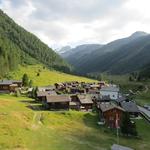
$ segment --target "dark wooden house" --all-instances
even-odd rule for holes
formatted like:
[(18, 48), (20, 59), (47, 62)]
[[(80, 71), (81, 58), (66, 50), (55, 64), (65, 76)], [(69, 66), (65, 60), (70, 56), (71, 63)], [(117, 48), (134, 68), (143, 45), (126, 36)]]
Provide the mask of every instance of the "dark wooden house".
[(106, 103), (100, 103), (99, 108), (99, 113), (100, 121), (104, 122), (108, 127), (112, 128), (116, 128), (116, 118), (118, 122), (118, 124), (119, 126), (121, 122), (121, 118), (124, 111), (124, 109), (119, 106), (118, 106), (113, 103), (107, 102), (109, 103), (104, 102)]
[(70, 109), (79, 110), (80, 110), (81, 105), (79, 100), (76, 94), (70, 96), (71, 100), (70, 105)]
[(55, 110), (69, 110), (70, 97), (65, 95), (49, 95), (45, 97), (47, 98), (43, 101), (42, 102), (46, 109)]
[(93, 106), (93, 102), (90, 96), (88, 95), (77, 95), (79, 101), (81, 106), (80, 107), (81, 110), (87, 110), (85, 111), (92, 110)]
[(22, 86), (22, 81), (12, 80), (1, 80), (0, 83), (0, 91), (3, 92), (15, 92), (16, 88), (18, 88)]
[(46, 99), (46, 96), (53, 95), (57, 95), (57, 93), (53, 90), (51, 91), (37, 91), (37, 99), (38, 101), (42, 101)]

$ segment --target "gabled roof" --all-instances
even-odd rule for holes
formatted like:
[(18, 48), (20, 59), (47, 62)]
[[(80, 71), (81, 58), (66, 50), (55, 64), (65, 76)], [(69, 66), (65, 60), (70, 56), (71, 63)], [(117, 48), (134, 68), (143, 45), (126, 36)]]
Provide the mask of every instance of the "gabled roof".
[(121, 106), (125, 111), (130, 112), (139, 112), (139, 110), (135, 102), (131, 101), (126, 102), (128, 101), (123, 101), (122, 103), (121, 101)]
[(0, 80), (0, 85), (10, 85), (16, 83), (22, 83), (22, 81), (18, 80)]
[(134, 150), (132, 148), (126, 147), (121, 145), (113, 144), (111, 148), (111, 150)]
[(113, 92), (119, 92), (119, 88), (116, 86), (105, 86), (101, 88), (100, 91), (104, 91)]
[(14, 83), (10, 80), (1, 80), (0, 83), (0, 85), (10, 85)]
[(37, 93), (37, 97), (41, 97), (51, 95), (56, 95), (58, 94), (54, 91), (38, 91)]
[(51, 103), (64, 102), (70, 102), (70, 97), (65, 95), (49, 95), (45, 97), (47, 98), (46, 99), (47, 103)]
[(88, 95), (77, 95), (78, 98), (81, 104), (93, 104), (93, 102), (90, 96)]
[(113, 103), (107, 102), (109, 103), (100, 103), (99, 108), (100, 108), (102, 112), (104, 112), (108, 111), (112, 109), (118, 109), (122, 111), (124, 111), (124, 109), (119, 106), (118, 106)]

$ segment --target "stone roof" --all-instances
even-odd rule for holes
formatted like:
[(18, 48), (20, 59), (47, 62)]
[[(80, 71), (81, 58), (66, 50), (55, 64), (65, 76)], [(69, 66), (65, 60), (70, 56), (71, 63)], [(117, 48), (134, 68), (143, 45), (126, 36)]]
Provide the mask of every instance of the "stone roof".
[(38, 91), (37, 93), (37, 97), (41, 97), (51, 95), (56, 95), (58, 94), (54, 91)]
[(119, 106), (118, 106), (113, 103), (107, 102), (109, 103), (101, 103), (100, 102), (99, 107), (103, 113), (104, 112), (105, 112), (112, 109), (116, 109), (115, 108), (120, 110), (123, 111), (125, 110)]
[(47, 103), (51, 103), (64, 102), (70, 102), (70, 97), (65, 95), (49, 95), (45, 97), (47, 98), (46, 99)]
[(121, 145), (113, 144), (111, 148), (111, 150), (134, 150), (132, 148), (126, 147)]
[(126, 102), (128, 101), (123, 101), (122, 103), (121, 101), (121, 106), (125, 111), (130, 112), (139, 112), (139, 110), (135, 102), (131, 101)]
[(77, 96), (81, 104), (93, 104), (93, 102), (90, 96), (88, 95), (79, 95)]
[(119, 92), (119, 88), (116, 86), (105, 86), (101, 88), (100, 91), (104, 91), (113, 92)]
[(1, 80), (0, 83), (0, 85), (9, 85), (13, 84), (13, 82), (9, 80)]
[(18, 80), (0, 80), (0, 85), (10, 85), (16, 83), (22, 83), (22, 81)]

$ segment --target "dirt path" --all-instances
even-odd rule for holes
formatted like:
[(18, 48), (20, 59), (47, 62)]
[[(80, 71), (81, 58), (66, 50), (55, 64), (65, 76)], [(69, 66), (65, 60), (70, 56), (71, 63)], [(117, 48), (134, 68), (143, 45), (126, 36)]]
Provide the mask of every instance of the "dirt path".
[(145, 88), (144, 93), (147, 93), (149, 89), (147, 85), (145, 85)]
[(41, 121), (42, 114), (39, 112), (34, 112), (33, 121), (32, 119), (32, 124), (31, 128), (34, 129), (40, 128), (39, 127), (39, 125), (43, 125), (43, 123)]

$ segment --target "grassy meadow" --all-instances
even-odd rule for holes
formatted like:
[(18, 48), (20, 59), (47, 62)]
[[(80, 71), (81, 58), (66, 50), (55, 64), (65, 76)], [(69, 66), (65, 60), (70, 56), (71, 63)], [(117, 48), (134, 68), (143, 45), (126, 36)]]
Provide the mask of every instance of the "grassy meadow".
[[(26, 97), (17, 97), (9, 95), (0, 95), (0, 150), (67, 150), (65, 149), (74, 150), (109, 150), (111, 145), (116, 142), (116, 137), (115, 132), (111, 132), (109, 129), (97, 125), (98, 120), (97, 115), (93, 113), (72, 111), (64, 112), (66, 111), (60, 111), (52, 112), (41, 110), (41, 107), (32, 100)], [(120, 137), (120, 144), (129, 146), (138, 150), (144, 149), (145, 150), (149, 150), (150, 144), (150, 136), (149, 132), (150, 128), (149, 124), (143, 120), (137, 120), (137, 127), (139, 134), (140, 138), (138, 139)]]
[[(21, 66), (16, 70), (15, 71), (10, 73), (9, 76), (14, 79), (20, 79), (18, 80), (22, 79), (23, 74), (26, 73), (28, 74), (29, 78), (33, 81), (33, 85), (36, 86), (52, 85), (57, 82), (74, 81), (92, 82), (96, 82), (96, 80), (89, 79), (84, 77), (81, 77), (64, 73), (59, 72), (54, 70), (50, 70), (46, 68), (41, 65), (37, 64), (39, 65), (33, 65)], [(39, 72), (39, 76), (37, 75)]]

